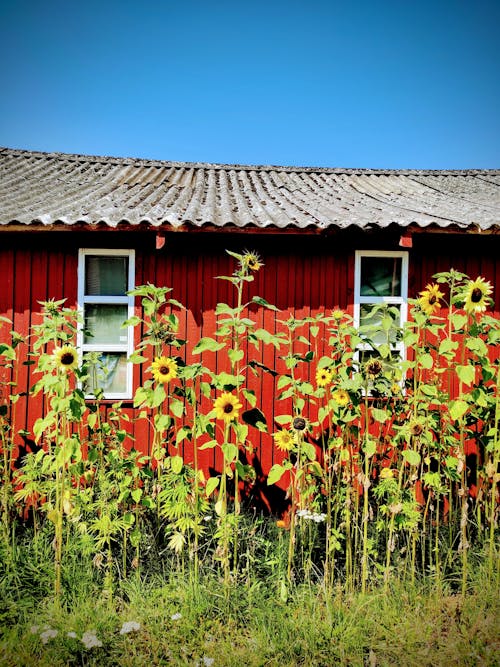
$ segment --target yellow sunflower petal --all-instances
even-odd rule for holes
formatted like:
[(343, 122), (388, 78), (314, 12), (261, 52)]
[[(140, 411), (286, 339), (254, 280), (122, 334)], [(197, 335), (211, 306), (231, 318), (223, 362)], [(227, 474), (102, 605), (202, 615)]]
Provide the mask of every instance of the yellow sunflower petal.
[(273, 436), (276, 447), (282, 451), (289, 451), (292, 449), (294, 442), (294, 438), (291, 432), (287, 430), (281, 430), (273, 434)]
[(151, 369), (152, 374), (155, 381), (160, 384), (166, 384), (177, 376), (177, 364), (174, 359), (163, 356), (161, 357), (157, 357), (152, 364)]
[(242, 257), (242, 264), (243, 268), (247, 268), (251, 271), (255, 272), (261, 269), (263, 264), (257, 252), (253, 251), (245, 251)]
[(227, 423), (234, 420), (237, 420), (239, 416), (239, 411), (243, 407), (236, 396), (228, 392), (225, 392), (216, 399), (213, 406), (216, 412), (216, 418), (223, 420)]
[(64, 346), (55, 348), (53, 354), (54, 365), (61, 371), (66, 372), (76, 369), (78, 366), (78, 354), (76, 348), (70, 345), (64, 345)]
[(349, 402), (350, 401), (350, 397), (347, 391), (343, 389), (338, 389), (338, 390), (334, 392), (332, 396), (333, 396), (334, 401), (341, 407), (342, 407), (346, 406)]
[(464, 301), (464, 308), (466, 312), (470, 314), (484, 312), (489, 304), (491, 303), (490, 295), (493, 291), (493, 287), (489, 281), (487, 281), (480, 276), (473, 281), (470, 281), (465, 287), (463, 295)]
[(420, 295), (418, 302), (423, 311), (428, 315), (432, 315), (436, 311), (441, 308), (440, 300), (445, 294), (439, 290), (439, 285), (435, 284), (428, 284), (425, 290), (419, 293)]
[(326, 368), (316, 370), (316, 383), (318, 387), (325, 387), (331, 383), (333, 376), (333, 372)]

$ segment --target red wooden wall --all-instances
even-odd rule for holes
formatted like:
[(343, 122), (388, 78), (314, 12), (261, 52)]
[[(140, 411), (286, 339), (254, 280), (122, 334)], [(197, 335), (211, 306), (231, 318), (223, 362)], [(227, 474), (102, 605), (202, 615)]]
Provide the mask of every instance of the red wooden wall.
[[(336, 307), (352, 311), (354, 279), (354, 253), (356, 249), (399, 250), (400, 231), (396, 230), (378, 230), (372, 233), (349, 231), (328, 235), (282, 232), (278, 234), (180, 232), (168, 234), (163, 249), (155, 250), (155, 233), (139, 230), (132, 232), (111, 231), (101, 232), (36, 232), (29, 230), (19, 233), (1, 232), (0, 237), (0, 314), (11, 319), (15, 330), (27, 338), (31, 326), (39, 321), (39, 301), (66, 298), (68, 307), (76, 305), (78, 247), (136, 248), (136, 284), (151, 283), (173, 287), (172, 296), (187, 307), (181, 314), (181, 332), (189, 341), (188, 350), (203, 336), (213, 336), (216, 304), (221, 301), (234, 305), (233, 287), (226, 281), (216, 280), (215, 276), (232, 274), (235, 261), (225, 253), (225, 248), (239, 252), (245, 249), (258, 251), (265, 265), (248, 289), (248, 298), (258, 294), (282, 310), (284, 319), (290, 314), (298, 318), (327, 311)], [(410, 257), (409, 296), (416, 297), (435, 272), (454, 268), (475, 277), (481, 275), (495, 285), (495, 311), (498, 317), (500, 301), (500, 244), (498, 236), (423, 234), (414, 235)], [(16, 429), (31, 429), (42, 408), (40, 397), (28, 397), (28, 391), (35, 381), (32, 366), (18, 365), (17, 386), (23, 394), (12, 411)], [(270, 431), (274, 430), (273, 417), (287, 411), (274, 400), (275, 382), (269, 374), (256, 379), (250, 375), (247, 386), (257, 393), (257, 405), (266, 416)], [(273, 462), (272, 438), (255, 433), (256, 456), (264, 472), (268, 471)], [(271, 368), (280, 368), (279, 353), (270, 345), (258, 352), (250, 345), (248, 355)], [(143, 420), (129, 425), (137, 448), (147, 452), (150, 447), (150, 437)], [(257, 325), (272, 331), (276, 328), (274, 312), (257, 309), (252, 315), (257, 317)], [(202, 359), (216, 371), (227, 370), (222, 355), (209, 353)], [(207, 468), (215, 465), (213, 449), (203, 454), (203, 463)], [(132, 402), (124, 402), (125, 410), (133, 417)], [(27, 346), (19, 346), (19, 351), (26, 360)], [(4, 325), (0, 333), (4, 340), (8, 330)], [(141, 381), (137, 368), (136, 381)], [(188, 353), (187, 362), (194, 360)]]

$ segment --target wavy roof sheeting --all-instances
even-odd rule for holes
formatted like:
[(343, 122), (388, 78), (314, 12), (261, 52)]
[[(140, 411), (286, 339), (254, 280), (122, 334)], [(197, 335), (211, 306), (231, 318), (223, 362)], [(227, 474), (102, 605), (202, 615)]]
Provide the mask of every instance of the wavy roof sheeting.
[(132, 225), (148, 224), (154, 227), (225, 226), (267, 228), (345, 228), (352, 225), (362, 228), (385, 227), (395, 224), (406, 228), (410, 225), (486, 229), (500, 228), (500, 170), (439, 171), (342, 169), (203, 164), (34, 152), (0, 148), (0, 226), (12, 223), (43, 225), (103, 224), (114, 228), (121, 223)]

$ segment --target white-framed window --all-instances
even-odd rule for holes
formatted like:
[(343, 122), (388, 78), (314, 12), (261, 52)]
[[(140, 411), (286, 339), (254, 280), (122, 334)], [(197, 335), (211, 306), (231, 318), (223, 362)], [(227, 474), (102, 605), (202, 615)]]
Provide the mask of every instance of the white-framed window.
[(91, 352), (95, 353), (96, 364), (90, 367), (89, 378), (84, 389), (86, 394), (92, 396), (97, 388), (103, 389), (104, 398), (117, 399), (132, 398), (132, 364), (126, 361), (133, 351), (133, 327), (122, 328), (121, 324), (134, 315), (134, 298), (127, 295), (127, 291), (133, 289), (135, 278), (135, 250), (81, 248), (79, 252), (78, 273), (78, 306), (83, 316), (83, 324), (78, 334), (78, 344), (82, 355)]
[[(369, 329), (372, 345), (367, 343), (359, 345), (360, 361), (378, 353), (375, 351), (382, 346), (389, 346), (391, 356), (405, 357), (404, 344), (394, 332), (398, 327), (402, 327), (407, 318), (408, 308), (408, 251), (389, 251), (368, 250), (355, 252), (354, 318), (355, 326)], [(394, 320), (394, 326), (388, 327), (388, 315)], [(386, 312), (390, 308), (390, 315)]]

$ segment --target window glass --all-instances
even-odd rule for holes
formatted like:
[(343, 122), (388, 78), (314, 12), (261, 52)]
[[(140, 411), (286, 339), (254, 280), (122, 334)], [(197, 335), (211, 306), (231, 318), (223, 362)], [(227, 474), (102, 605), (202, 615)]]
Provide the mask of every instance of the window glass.
[(101, 388), (106, 393), (125, 393), (127, 390), (127, 355), (124, 353), (101, 353), (99, 357), (98, 363), (91, 368), (85, 390), (85, 394), (94, 394), (97, 387)]
[(93, 366), (90, 379), (85, 382), (84, 390), (89, 396), (94, 395), (98, 387), (104, 391), (104, 399), (131, 398), (133, 393), (132, 381), (133, 377), (131, 363), (126, 361), (133, 351), (133, 326), (122, 327), (123, 323), (131, 318), (134, 312), (134, 298), (126, 293), (133, 288), (135, 261), (135, 254), (133, 249), (80, 249), (79, 258), (78, 302), (83, 315), (83, 325), (79, 328), (78, 343), (81, 351)]
[(97, 344), (112, 344), (127, 343), (128, 338), (126, 329), (120, 327), (127, 318), (128, 308), (126, 304), (121, 305), (109, 304), (87, 304), (85, 308), (85, 320), (84, 343)]
[(128, 266), (129, 258), (126, 256), (111, 256), (87, 255), (85, 259), (85, 294), (88, 296), (108, 296), (125, 295), (128, 288)]
[[(360, 304), (360, 318), (359, 323), (361, 327), (369, 327), (369, 329), (363, 329), (362, 333), (370, 338), (374, 344), (379, 345), (387, 342), (392, 343), (396, 343), (396, 328), (401, 326), (401, 315), (395, 316), (394, 312), (388, 313), (386, 307), (374, 308), (373, 304)], [(391, 305), (391, 311), (400, 310), (399, 306)]]
[[(406, 353), (401, 331), (407, 316), (408, 253), (404, 251), (361, 250), (356, 252), (355, 261), (354, 323), (359, 327), (360, 342), (356, 350), (356, 356), (360, 367), (371, 358), (382, 358), (385, 371), (396, 370), (397, 360), (405, 359)], [(394, 380), (400, 382), (400, 377), (395, 373)]]
[(362, 257), (361, 262), (361, 277), (360, 296), (375, 296), (379, 297), (390, 296), (401, 296), (401, 283), (402, 261), (401, 257)]

